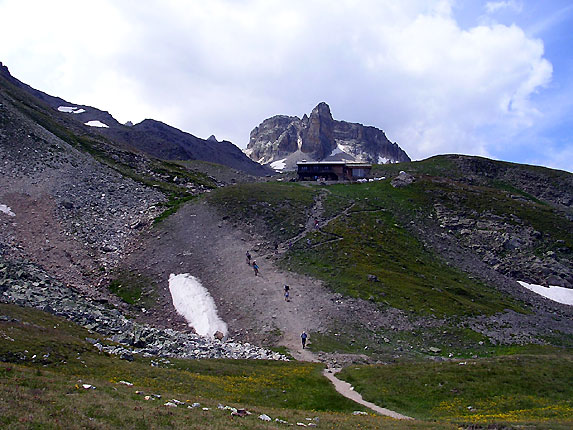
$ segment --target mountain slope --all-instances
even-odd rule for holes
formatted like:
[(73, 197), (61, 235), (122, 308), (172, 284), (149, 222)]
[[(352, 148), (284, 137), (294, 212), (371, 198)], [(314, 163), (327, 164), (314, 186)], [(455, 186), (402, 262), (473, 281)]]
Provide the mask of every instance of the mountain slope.
[(129, 126), (121, 124), (117, 121), (107, 112), (89, 106), (72, 104), (58, 97), (51, 96), (33, 88), (21, 82), (10, 74), (7, 68), (0, 63), (0, 78), (49, 106), (54, 110), (52, 116), (64, 121), (67, 127), (73, 126), (76, 131), (84, 133), (97, 133), (105, 137), (117, 147), (132, 151), (136, 150), (157, 158), (168, 160), (199, 160), (218, 163), (240, 170), (253, 175), (261, 176), (272, 173), (272, 170), (263, 167), (246, 157), (238, 147), (227, 141), (219, 142), (214, 138), (202, 139), (160, 122), (148, 119), (138, 124)]
[(200, 160), (219, 163), (250, 174), (260, 176), (272, 173), (272, 170), (265, 168), (249, 159), (238, 147), (227, 141), (220, 142), (213, 138), (207, 139), (201, 139), (158, 121), (147, 119), (130, 127), (122, 126), (104, 128), (99, 131), (115, 142), (120, 142), (157, 158), (169, 160)]
[[(322, 186), (314, 184), (251, 184), (222, 189), (210, 194), (209, 203), (219, 208), (221, 216), (231, 213), (238, 215), (243, 229), (260, 234), (256, 256), (272, 257), (273, 242), (278, 241), (278, 254), (273, 259), (278, 267), (320, 279), (334, 296), (324, 301), (320, 298), (324, 293), (317, 289), (314, 298), (307, 298), (322, 308), (312, 341), (320, 351), (357, 352), (366, 347), (370, 354), (428, 354), (428, 346), (447, 344), (447, 351), (457, 354), (492, 352), (498, 344), (542, 343), (571, 344), (573, 309), (569, 306), (550, 301), (523, 288), (515, 281), (524, 280), (539, 284), (571, 286), (573, 230), (567, 211), (556, 204), (528, 199), (514, 198), (521, 186), (515, 182), (493, 186), (471, 185), (461, 173), (475, 158), (435, 157), (422, 162), (378, 166), (380, 174), (385, 169), (388, 179), (364, 184)], [(555, 181), (555, 191), (567, 189), (573, 175), (552, 170), (500, 163), (508, 177), (520, 177), (520, 171), (530, 171), (541, 184), (548, 178)], [(410, 185), (393, 187), (391, 178), (398, 176), (399, 168), (410, 172), (415, 180)], [(306, 312), (306, 306), (298, 302), (298, 313)], [(337, 305), (336, 311), (327, 305), (332, 299)], [(515, 191), (508, 193), (504, 188), (511, 185)]]

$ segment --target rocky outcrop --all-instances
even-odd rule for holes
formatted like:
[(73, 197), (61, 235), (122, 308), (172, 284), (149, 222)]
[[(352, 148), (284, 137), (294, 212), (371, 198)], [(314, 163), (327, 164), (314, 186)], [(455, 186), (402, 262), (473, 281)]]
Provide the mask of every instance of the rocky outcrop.
[(0, 258), (0, 302), (35, 308), (70, 320), (84, 327), (107, 337), (107, 342), (86, 339), (101, 351), (120, 356), (131, 361), (133, 353), (145, 356), (173, 357), (195, 359), (217, 358), (286, 360), (286, 357), (278, 353), (248, 344), (209, 338), (190, 333), (185, 333), (170, 329), (161, 329), (137, 323), (125, 317), (119, 310), (110, 308), (96, 301), (89, 300), (75, 291), (53, 280), (40, 268), (24, 262), (10, 262)]
[[(551, 238), (548, 234), (541, 233), (515, 215), (501, 216), (490, 211), (486, 211), (479, 213), (460, 207), (447, 207), (441, 204), (435, 204), (434, 208), (437, 220), (444, 231), (456, 237), (459, 244), (465, 247), (468, 251), (475, 252), (483, 262), (487, 264), (497, 271), (513, 279), (526, 281), (547, 286), (552, 285), (573, 288), (573, 265), (570, 255), (571, 251), (565, 244), (564, 240)], [(547, 248), (554, 249), (541, 253), (540, 250)]]
[(505, 183), (520, 191), (521, 195), (513, 195), (513, 199), (521, 199), (528, 196), (532, 196), (566, 213), (569, 220), (573, 220), (573, 176), (569, 172), (551, 169), (539, 166), (522, 165), (487, 159), (482, 157), (459, 155), (449, 155), (445, 157), (454, 163), (464, 181), (471, 184), (490, 186), (496, 183)]
[(302, 118), (280, 115), (267, 119), (251, 131), (249, 144), (244, 152), (254, 160), (262, 164), (271, 164), (276, 161), (283, 160), (286, 170), (293, 169), (298, 161), (302, 159), (318, 161), (327, 160), (345, 160), (369, 162), (379, 164), (411, 161), (408, 155), (395, 143), (390, 142), (382, 130), (356, 123), (350, 123), (333, 119), (329, 107), (326, 103), (321, 102), (314, 108), (309, 117), (305, 114)]

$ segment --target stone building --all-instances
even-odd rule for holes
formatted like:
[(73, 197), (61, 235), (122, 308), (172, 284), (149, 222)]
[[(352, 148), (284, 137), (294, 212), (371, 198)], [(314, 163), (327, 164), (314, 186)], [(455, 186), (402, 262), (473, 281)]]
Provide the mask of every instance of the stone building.
[(367, 163), (342, 161), (329, 161), (311, 162), (303, 161), (297, 163), (298, 180), (318, 180), (318, 179), (339, 181), (337, 180), (356, 180), (366, 178), (370, 175), (372, 165)]

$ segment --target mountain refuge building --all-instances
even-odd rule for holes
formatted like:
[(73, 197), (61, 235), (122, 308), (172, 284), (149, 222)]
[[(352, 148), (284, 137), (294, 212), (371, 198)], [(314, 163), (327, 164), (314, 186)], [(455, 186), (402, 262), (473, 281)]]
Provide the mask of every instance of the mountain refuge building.
[(319, 180), (319, 179), (335, 181), (346, 180), (350, 181), (367, 178), (370, 174), (372, 164), (359, 162), (339, 161), (331, 161), (309, 162), (303, 160), (297, 163), (298, 180)]

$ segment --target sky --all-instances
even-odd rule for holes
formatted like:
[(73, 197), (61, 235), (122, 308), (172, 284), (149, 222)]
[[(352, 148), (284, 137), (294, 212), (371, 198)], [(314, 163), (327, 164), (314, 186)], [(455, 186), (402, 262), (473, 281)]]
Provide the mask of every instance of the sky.
[(455, 152), (573, 171), (573, 0), (507, 0), (503, 1), (453, 0), (289, 0), (160, 0), (86, 1), (0, 0), (0, 59), (18, 79), (38, 89), (76, 104), (93, 106), (108, 111), (120, 122), (156, 119), (203, 138), (213, 135), (245, 149), (252, 129), (267, 118), (278, 114), (302, 116), (322, 101), (329, 103), (334, 118), (379, 127), (414, 159)]

